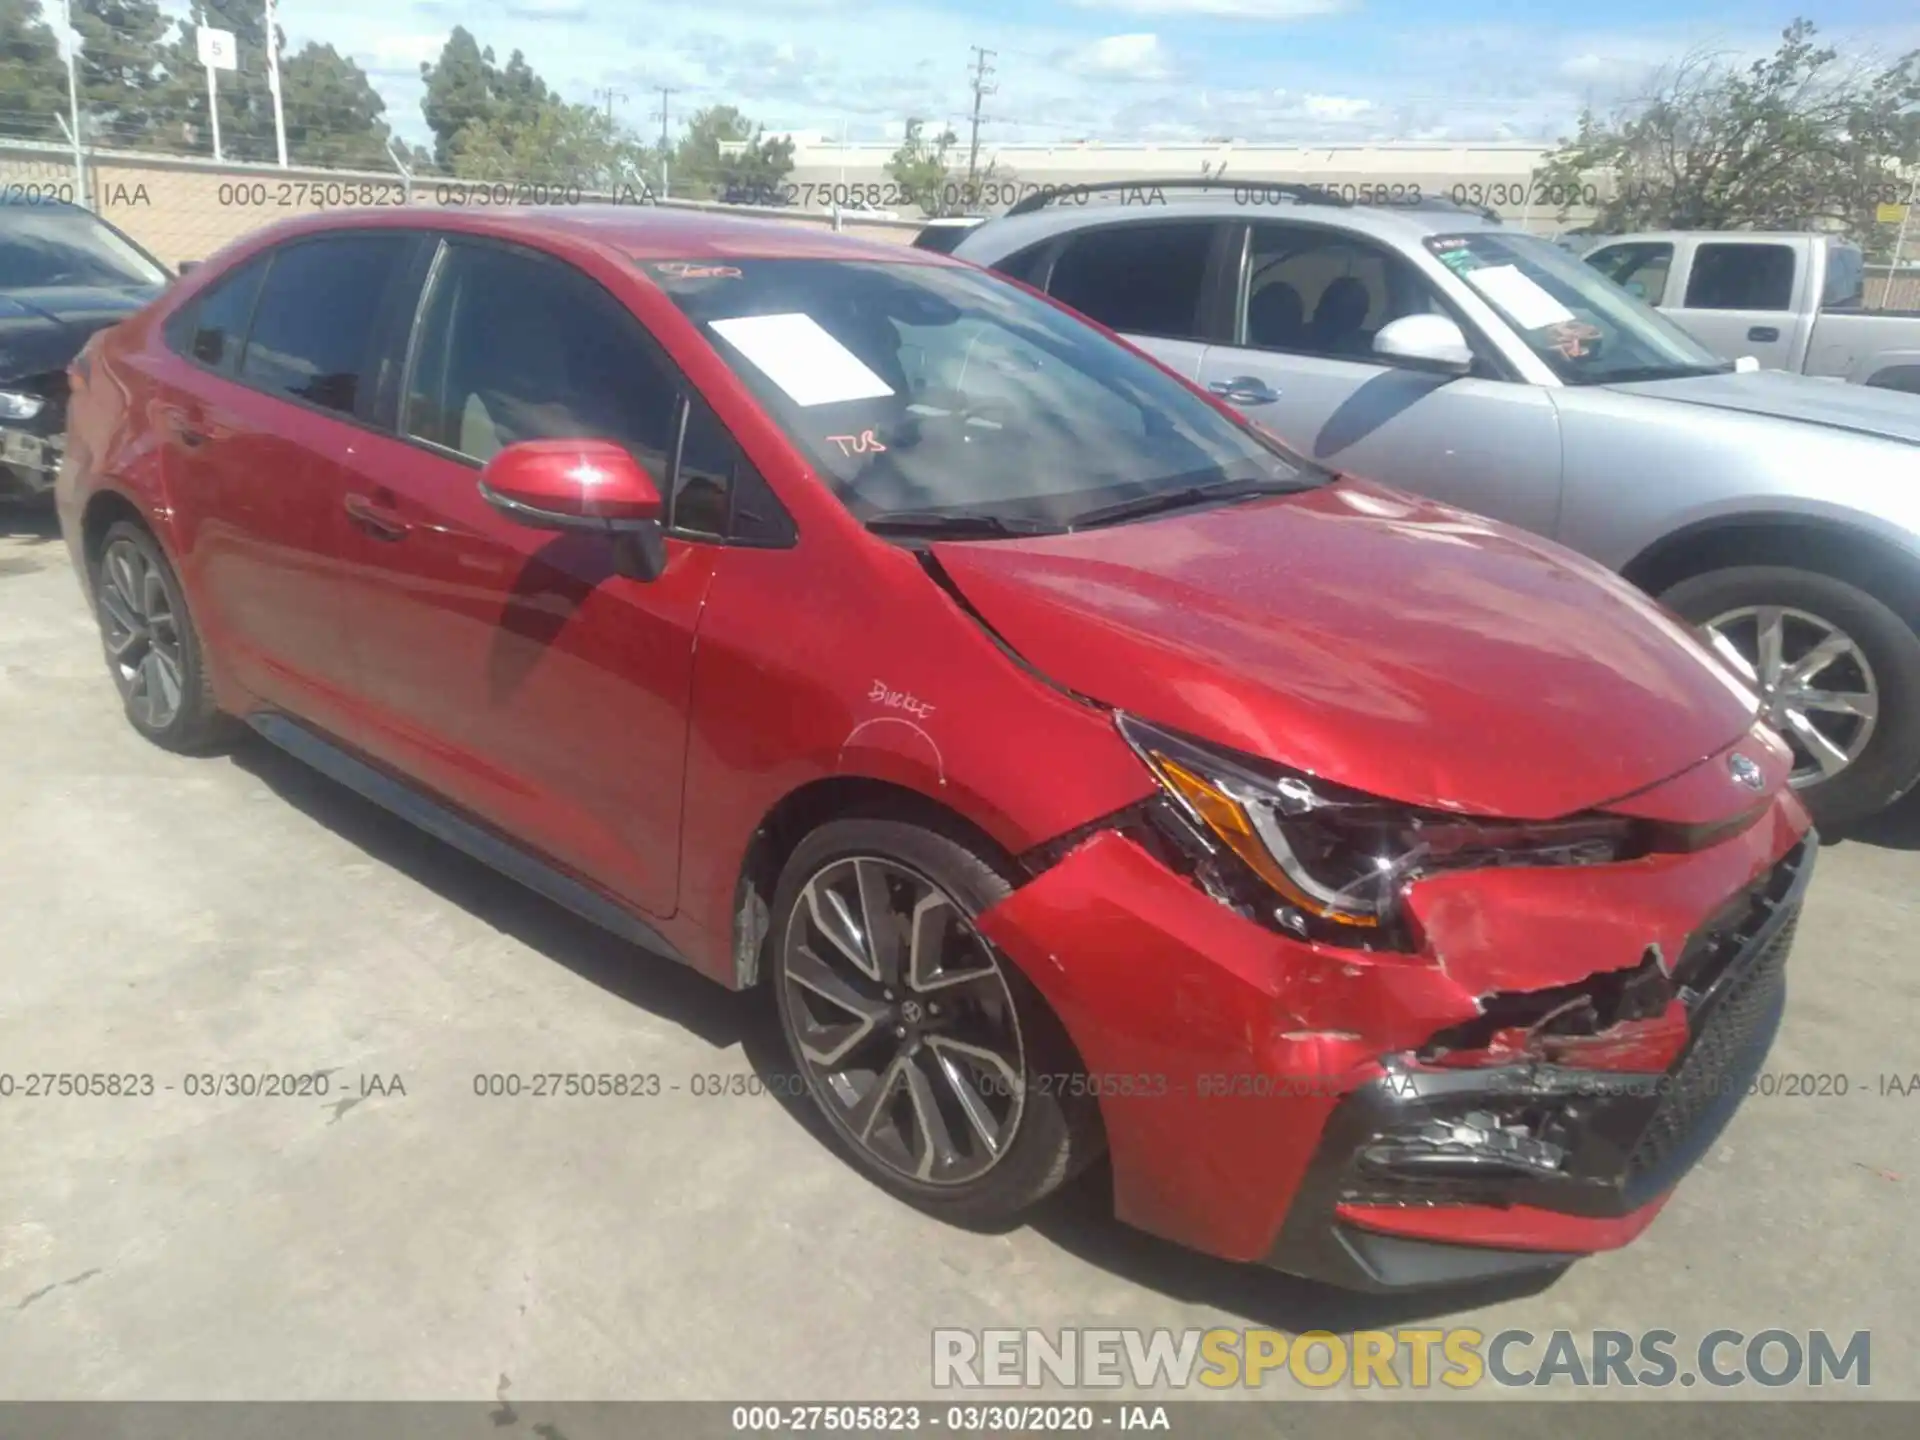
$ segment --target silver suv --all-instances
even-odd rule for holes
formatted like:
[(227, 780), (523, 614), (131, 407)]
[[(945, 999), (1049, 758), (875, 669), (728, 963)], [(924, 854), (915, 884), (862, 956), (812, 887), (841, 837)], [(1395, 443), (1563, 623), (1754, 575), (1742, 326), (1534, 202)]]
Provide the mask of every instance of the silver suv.
[(1562, 248), (1455, 205), (1354, 205), (1306, 186), (1174, 181), (1074, 187), (1034, 197), (968, 232), (951, 253), (1031, 284), (1131, 340), (1323, 463), (1517, 524), (1586, 552), (1702, 627), (1796, 750), (1795, 782), (1822, 825), (1842, 828), (1894, 802), (1920, 777), (1920, 397), (1769, 372), (1723, 359)]

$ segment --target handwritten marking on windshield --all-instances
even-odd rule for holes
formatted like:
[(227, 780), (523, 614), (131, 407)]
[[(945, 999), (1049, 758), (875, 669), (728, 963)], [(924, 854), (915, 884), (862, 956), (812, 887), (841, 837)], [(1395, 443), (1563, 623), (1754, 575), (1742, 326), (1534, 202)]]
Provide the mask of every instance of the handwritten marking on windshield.
[(861, 432), (858, 436), (848, 435), (830, 435), (825, 438), (840, 447), (842, 454), (847, 456), (872, 453), (884, 453), (889, 448), (875, 437), (873, 430), (869, 429)]

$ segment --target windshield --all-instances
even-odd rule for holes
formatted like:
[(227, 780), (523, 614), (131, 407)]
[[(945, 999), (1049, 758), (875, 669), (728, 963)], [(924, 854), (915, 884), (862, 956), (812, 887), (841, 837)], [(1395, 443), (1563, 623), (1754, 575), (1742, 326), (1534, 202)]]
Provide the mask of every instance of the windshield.
[(769, 258), (731, 262), (649, 262), (643, 266), (700, 328), (854, 514), (864, 520), (899, 515), (983, 518), (1058, 529), (1117, 505), (1179, 503), (1178, 494), (1200, 487), (1298, 488), (1322, 482), (1326, 473), (1230, 419), (1156, 366), (1044, 301), (984, 272), (935, 264)]
[(68, 286), (155, 287), (168, 283), (168, 273), (137, 247), (88, 212), (68, 206), (0, 205), (0, 291)]
[(1527, 345), (1565, 384), (1588, 385), (1723, 373), (1733, 368), (1666, 318), (1619, 287), (1599, 271), (1555, 245), (1534, 237), (1490, 231), (1431, 237), (1425, 243), (1438, 258), (1506, 319)]

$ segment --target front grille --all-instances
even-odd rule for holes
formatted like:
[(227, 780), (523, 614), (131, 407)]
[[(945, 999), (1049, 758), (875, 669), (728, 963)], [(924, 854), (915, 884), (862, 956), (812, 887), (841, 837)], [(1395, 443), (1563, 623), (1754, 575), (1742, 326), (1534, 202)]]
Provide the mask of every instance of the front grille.
[(1628, 1167), (1628, 1181), (1658, 1170), (1675, 1151), (1684, 1147), (1698, 1124), (1735, 1102), (1748, 1086), (1757, 1063), (1756, 1049), (1765, 1044), (1784, 998), (1786, 960), (1791, 949), (1799, 917), (1797, 904), (1759, 954), (1728, 980), (1725, 993), (1714, 997), (1712, 1008), (1678, 1069), (1667, 1078), (1662, 1099), (1631, 1155)]

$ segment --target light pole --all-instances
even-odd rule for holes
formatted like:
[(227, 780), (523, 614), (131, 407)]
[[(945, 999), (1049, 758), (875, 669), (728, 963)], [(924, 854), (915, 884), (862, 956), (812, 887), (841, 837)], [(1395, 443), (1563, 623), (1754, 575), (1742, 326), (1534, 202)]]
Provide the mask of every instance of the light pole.
[(63, 12), (66, 35), (66, 61), (69, 95), (69, 130), (72, 143), (75, 177), (75, 200), (81, 207), (87, 208), (84, 160), (77, 89), (77, 54), (79, 37), (72, 23), (71, 0), (63, 0)]
[(278, 56), (275, 0), (264, 0), (265, 16), (265, 38), (268, 62), (268, 77), (273, 107), (279, 168), (285, 169), (289, 166), (285, 130)]

